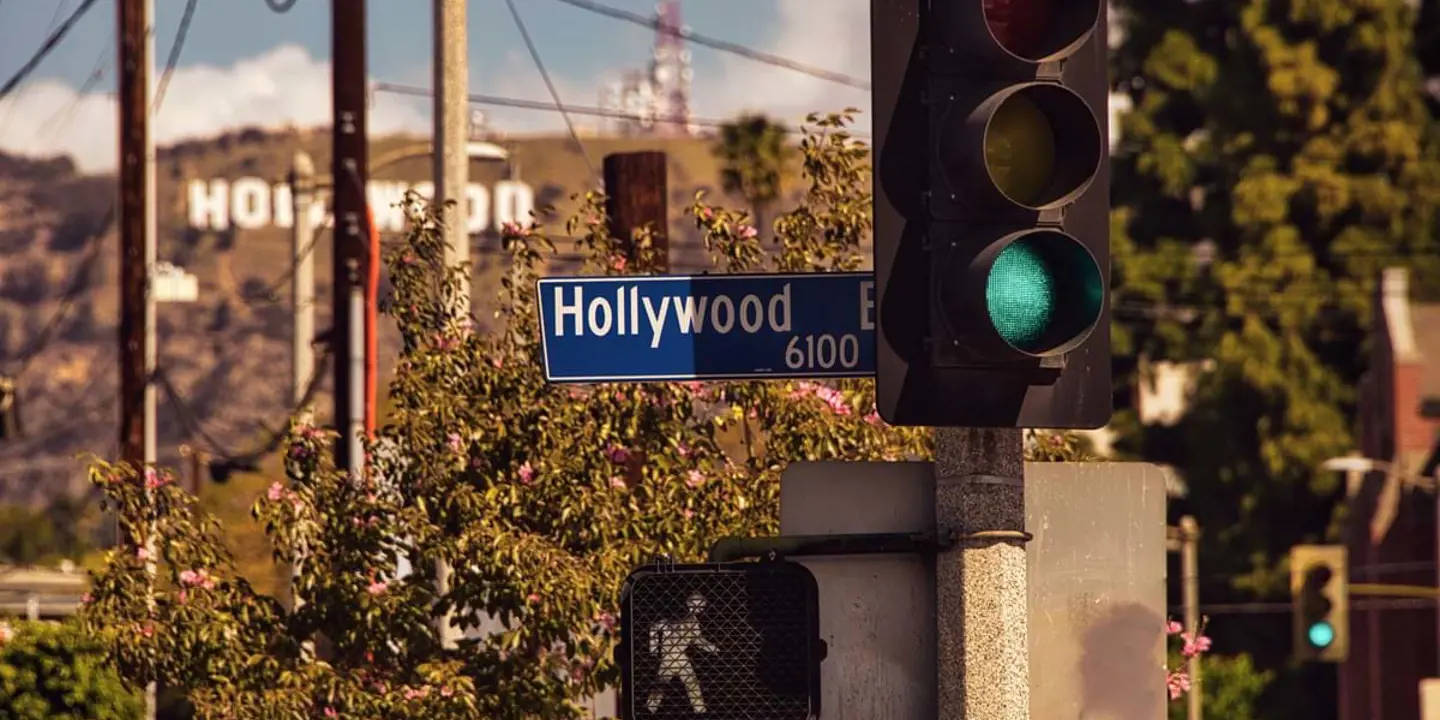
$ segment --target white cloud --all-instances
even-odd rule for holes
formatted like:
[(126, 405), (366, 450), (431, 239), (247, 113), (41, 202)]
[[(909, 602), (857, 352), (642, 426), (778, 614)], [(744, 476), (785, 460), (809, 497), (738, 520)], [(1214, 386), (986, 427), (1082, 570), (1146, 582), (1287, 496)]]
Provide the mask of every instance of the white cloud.
[[(226, 68), (198, 65), (175, 70), (152, 129), (158, 144), (211, 136), (228, 129), (249, 126), (271, 129), (291, 126), (307, 127), (329, 124), (331, 112), (329, 62), (312, 58), (304, 49), (294, 46), (280, 46)], [(112, 170), (117, 160), (116, 103), (111, 92), (96, 92), (83, 95), (60, 82), (37, 82), (0, 102), (0, 151), (36, 156), (71, 153), (83, 171)], [(371, 132), (427, 131), (429, 127), (428, 113), (410, 99), (378, 95), (369, 117)]]
[[(811, 112), (835, 112), (851, 106), (865, 111), (857, 118), (856, 130), (869, 130), (869, 92), (735, 55), (725, 54), (722, 61), (722, 76), (714, 79), (697, 78), (694, 95), (697, 115), (724, 119), (744, 110), (757, 111), (796, 122)], [(774, 5), (779, 16), (769, 36), (761, 45), (762, 50), (803, 64), (863, 79), (870, 78), (870, 8), (868, 0), (778, 0)], [(712, 52), (698, 48), (691, 52)]]
[[(229, 67), (189, 66), (175, 71), (153, 130), (158, 144), (211, 136), (232, 128), (248, 126), (270, 128), (323, 126), (331, 121), (329, 61), (311, 56), (303, 48), (283, 45)], [(75, 88), (49, 80), (32, 84), (0, 102), (0, 151), (34, 156), (71, 154), (84, 171), (112, 170), (116, 162), (116, 106), (111, 92), (77, 93)], [(869, 112), (868, 92), (734, 55), (721, 55), (719, 76), (704, 71), (694, 80), (694, 112), (701, 117), (726, 119), (744, 110), (759, 111), (795, 122), (814, 111), (827, 112), (853, 106)], [(817, 11), (817, 0), (775, 0), (777, 17), (759, 48), (802, 63), (862, 78), (869, 78), (869, 0), (826, 0), (823, 11)], [(548, 103), (551, 98), (528, 55), (518, 51), (510, 53), (500, 70), (471, 80), (478, 91)], [(378, 93), (369, 118), (372, 133), (429, 132), (430, 124), (426, 99)], [(486, 107), (487, 114), (496, 127), (507, 130), (556, 131), (565, 127), (557, 113)], [(565, 104), (595, 106), (601, 82), (624, 68), (597, 68), (587, 77), (552, 77)], [(645, 47), (636, 47), (633, 64), (638, 67), (646, 60)], [(595, 125), (598, 119), (575, 115), (576, 124)], [(869, 130), (869, 117), (862, 113), (856, 129)], [(692, 48), (695, 54), (716, 52), (705, 48)]]

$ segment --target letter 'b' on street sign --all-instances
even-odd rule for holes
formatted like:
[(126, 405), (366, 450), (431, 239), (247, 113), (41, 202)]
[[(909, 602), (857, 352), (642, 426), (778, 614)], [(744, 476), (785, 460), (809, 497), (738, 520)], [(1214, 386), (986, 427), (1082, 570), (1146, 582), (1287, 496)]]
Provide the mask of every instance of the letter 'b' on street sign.
[(623, 674), (619, 713), (628, 720), (680, 720), (703, 717), (715, 720), (808, 720), (819, 716), (820, 668), (826, 649), (819, 635), (818, 588), (812, 573), (800, 564), (778, 561), (694, 565), (654, 565), (638, 568), (627, 579), (621, 597), (621, 641), (615, 656)]

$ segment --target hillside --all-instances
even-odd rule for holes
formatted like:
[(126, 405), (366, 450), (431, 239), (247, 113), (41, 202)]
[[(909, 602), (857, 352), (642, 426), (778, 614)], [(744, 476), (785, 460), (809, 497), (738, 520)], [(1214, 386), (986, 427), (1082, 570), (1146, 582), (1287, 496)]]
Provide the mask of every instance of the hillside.
[[(190, 142), (160, 150), (158, 179), (159, 257), (199, 277), (200, 300), (195, 303), (159, 307), (160, 366), (179, 391), (191, 413), (160, 399), (159, 434), (162, 462), (178, 467), (180, 445), (189, 442), (222, 454), (244, 454), (283, 422), (288, 409), (290, 353), (289, 210), (283, 191), (268, 199), (262, 185), (281, 186), (297, 149), (311, 153), (318, 168), (328, 168), (328, 133), (267, 133), (250, 129), (202, 142)], [(0, 443), (0, 502), (36, 502), (86, 487), (78, 453), (114, 454), (117, 431), (118, 246), (115, 231), (104, 223), (116, 189), (113, 176), (80, 176), (67, 159), (28, 160), (0, 155), (0, 374), (16, 375), (25, 436)], [(471, 179), (495, 200), (506, 177), (530, 187), (536, 207), (555, 203), (561, 219), (548, 223), (553, 233), (561, 233), (570, 195), (598, 185), (580, 152), (568, 138), (536, 137), (506, 141), (514, 163), (475, 161)], [(683, 212), (697, 189), (718, 192), (718, 170), (705, 139), (587, 139), (584, 147), (596, 166), (607, 153), (649, 149), (665, 150), (670, 158), (672, 258), (676, 271), (692, 270), (703, 263), (703, 251)], [(477, 304), (488, 305), (503, 267), (493, 232), (473, 234)], [(372, 175), (372, 200), (430, 177), (428, 156), (394, 163)], [(329, 232), (321, 231), (316, 245), (317, 329), (328, 326)], [(393, 136), (373, 142), (372, 161), (421, 140)], [(393, 327), (382, 327), (382, 363), (396, 354)], [(80, 289), (44, 341), (73, 281)], [(328, 381), (321, 381), (319, 407), (329, 408)], [(559, 262), (550, 272), (573, 271), (573, 263)], [(561, 239), (562, 252), (574, 247)]]

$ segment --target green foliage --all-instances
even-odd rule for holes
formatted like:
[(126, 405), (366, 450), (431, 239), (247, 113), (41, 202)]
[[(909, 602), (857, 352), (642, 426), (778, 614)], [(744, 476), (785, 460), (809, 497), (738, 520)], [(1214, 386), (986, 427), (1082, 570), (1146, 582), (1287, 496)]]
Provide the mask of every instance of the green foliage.
[[(1115, 57), (1117, 86), (1127, 89), (1135, 108), (1122, 119), (1124, 137), (1114, 163), (1117, 349), (1155, 359), (1211, 360), (1186, 420), (1176, 429), (1149, 428), (1127, 446), (1138, 454), (1184, 467), (1195, 513), (1206, 530), (1204, 554), (1215, 572), (1238, 576), (1237, 587), (1267, 595), (1284, 592), (1276, 561), (1290, 544), (1324, 535), (1334, 500), (1334, 478), (1318, 469), (1320, 462), (1349, 448), (1372, 290), (1383, 266), (1411, 266), (1417, 282), (1432, 282), (1440, 269), (1436, 227), (1440, 174), (1412, 47), (1413, 13), (1402, 0), (1198, 3), (1148, 3), (1136, 1), (1118, 3), (1126, 14), (1124, 42)], [(1192, 252), (1203, 242), (1213, 243), (1213, 262), (1198, 262)]]
[(93, 546), (89, 532), (94, 529), (95, 514), (68, 498), (59, 498), (47, 507), (38, 510), (23, 506), (0, 506), (0, 564), (31, 566), (47, 563), (62, 559), (78, 560)]
[[(1257, 708), (1262, 694), (1274, 677), (1274, 673), (1258, 669), (1247, 654), (1223, 655), (1205, 654), (1201, 660), (1201, 692), (1206, 716), (1234, 720), (1256, 720), (1261, 716)], [(1186, 720), (1186, 702), (1182, 699), (1169, 705), (1169, 720)], [(1183, 667), (1178, 657), (1172, 656), (1171, 662), (1173, 667)]]
[(722, 185), (725, 192), (739, 196), (749, 203), (756, 227), (765, 229), (766, 210), (781, 198), (787, 169), (796, 153), (790, 144), (786, 125), (762, 115), (749, 114), (722, 125), (712, 151), (721, 164), (720, 168)]
[[(927, 458), (931, 439), (920, 429), (887, 427), (874, 411), (873, 382), (759, 382), (561, 386), (545, 382), (538, 338), (535, 277), (541, 260), (554, 250), (542, 227), (506, 227), (503, 238), (514, 265), (500, 292), (499, 332), (482, 336), (461, 309), (458, 268), (445, 268), (437, 218), (411, 198), (406, 205), (413, 231), (386, 259), (395, 290), (384, 310), (398, 322), (403, 346), (390, 389), (391, 412), (370, 448), (364, 477), (350, 477), (333, 466), (331, 433), (295, 424), (284, 462), (289, 485), (275, 483), (253, 507), (282, 563), (304, 551), (297, 593), (304, 603), (293, 611), (255, 590), (239, 571), (215, 521), (163, 473), (97, 464), (92, 477), (121, 516), (131, 550), (115, 552), (97, 578), (85, 618), (125, 676), (138, 683), (155, 678), (186, 693), (199, 717), (296, 718), (331, 711), (346, 718), (468, 717), (496, 719), (575, 716), (576, 701), (618, 681), (613, 655), (619, 586), (633, 567), (659, 554), (695, 561), (720, 537), (769, 535), (777, 531), (779, 474), (793, 460)], [(691, 211), (715, 263), (724, 271), (819, 271), (857, 267), (869, 211), (867, 151), (845, 131), (847, 114), (815, 118), (800, 149), (811, 185), (802, 205), (776, 220), (777, 237), (764, 238), (738, 214), (696, 199)], [(602, 195), (590, 193), (566, 229), (587, 259), (586, 271), (610, 275), (654, 270), (655, 252), (647, 232), (625, 243), (608, 235)], [(475, 627), (487, 614), (502, 622), (502, 631), (442, 649), (432, 627), (443, 612), (463, 627)], [(454, 570), (442, 588), (425, 562), (401, 579), (392, 570), (403, 552), (427, 561), (446, 559)], [(1079, 453), (1075, 440), (1042, 437), (1031, 444), (1050, 459)], [(310, 657), (301, 644), (316, 637), (319, 657)], [(153, 588), (144, 571), (149, 562), (158, 574)], [(722, 440), (744, 438), (727, 452)]]
[(102, 648), (74, 624), (22, 622), (10, 626), (0, 620), (0, 717), (16, 720), (131, 720), (141, 717), (143, 706), (139, 695), (127, 689), (118, 674), (106, 664)]

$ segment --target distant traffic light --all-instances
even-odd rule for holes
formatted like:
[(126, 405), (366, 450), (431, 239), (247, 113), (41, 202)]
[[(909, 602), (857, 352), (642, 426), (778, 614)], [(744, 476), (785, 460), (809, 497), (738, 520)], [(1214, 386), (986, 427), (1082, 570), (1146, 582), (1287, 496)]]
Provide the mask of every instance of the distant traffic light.
[(1305, 661), (1342, 662), (1348, 654), (1348, 568), (1346, 549), (1342, 546), (1320, 546), (1308, 545), (1292, 547), (1290, 559), (1293, 613), (1294, 651), (1296, 658)]
[(615, 656), (622, 673), (619, 713), (626, 720), (708, 717), (765, 720), (807, 720), (820, 715), (820, 665), (826, 653), (819, 632), (818, 589), (814, 576), (803, 565), (781, 561), (690, 565), (653, 565), (639, 568), (628, 577), (621, 596), (621, 641)]
[(1099, 0), (872, 0), (872, 64), (875, 129), (875, 258), (878, 317), (877, 395), (880, 414), (891, 424), (996, 427), (1095, 428), (1107, 423), (1112, 412), (1108, 296), (1109, 174), (1106, 133), (1108, 94), (1105, 7)]

